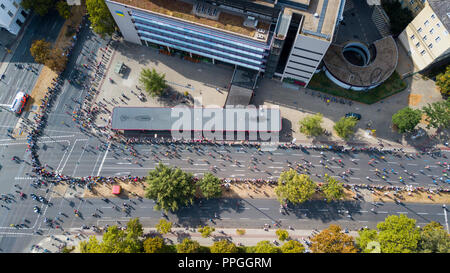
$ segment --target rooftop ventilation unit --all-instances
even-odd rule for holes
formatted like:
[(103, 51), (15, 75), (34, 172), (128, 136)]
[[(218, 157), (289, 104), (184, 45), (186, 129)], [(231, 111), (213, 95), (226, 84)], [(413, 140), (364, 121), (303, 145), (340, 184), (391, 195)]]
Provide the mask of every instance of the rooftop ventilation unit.
[(314, 13), (314, 17), (317, 18), (319, 18), (319, 14), (318, 13)]

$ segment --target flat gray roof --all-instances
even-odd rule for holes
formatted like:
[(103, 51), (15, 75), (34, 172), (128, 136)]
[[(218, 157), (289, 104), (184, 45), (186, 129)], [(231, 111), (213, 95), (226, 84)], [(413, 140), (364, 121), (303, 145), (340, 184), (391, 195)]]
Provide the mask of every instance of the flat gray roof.
[(195, 131), (238, 131), (277, 132), (281, 130), (281, 116), (278, 108), (266, 108), (244, 107), (238, 108), (234, 107), (220, 108), (201, 108), (179, 107), (170, 108), (160, 107), (114, 107), (112, 114), (112, 119), (111, 126), (113, 130), (135, 130), (168, 131), (186, 130)]

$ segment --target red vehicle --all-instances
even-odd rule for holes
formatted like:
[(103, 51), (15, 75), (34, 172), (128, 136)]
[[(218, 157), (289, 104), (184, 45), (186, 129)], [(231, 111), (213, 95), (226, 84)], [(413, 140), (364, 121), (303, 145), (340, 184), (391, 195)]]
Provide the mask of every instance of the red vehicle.
[(10, 108), (10, 110), (18, 115), (20, 115), (22, 112), (30, 96), (31, 95), (26, 94), (23, 92), (18, 92)]

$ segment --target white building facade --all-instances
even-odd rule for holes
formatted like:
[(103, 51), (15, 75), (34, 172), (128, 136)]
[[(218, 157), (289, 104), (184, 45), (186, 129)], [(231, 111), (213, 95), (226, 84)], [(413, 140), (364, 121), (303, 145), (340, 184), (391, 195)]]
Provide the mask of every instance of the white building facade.
[(0, 0), (0, 27), (5, 29), (11, 33), (17, 35), (25, 21), (28, 14), (20, 5), (22, 0)]

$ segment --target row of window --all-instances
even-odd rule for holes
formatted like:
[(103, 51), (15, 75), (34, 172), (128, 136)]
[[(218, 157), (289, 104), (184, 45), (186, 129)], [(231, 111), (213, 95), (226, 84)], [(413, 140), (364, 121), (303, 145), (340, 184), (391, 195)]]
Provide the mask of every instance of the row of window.
[[(138, 17), (133, 14), (133, 20), (142, 24), (151, 26), (160, 27), (162, 26), (171, 30), (169, 31), (179, 31), (180, 33), (187, 34), (194, 37), (213, 42), (223, 44), (227, 46), (238, 48), (245, 48), (254, 53), (258, 53), (260, 54), (265, 51), (265, 49), (256, 47), (251, 45), (244, 42), (242, 43), (236, 40), (219, 37), (208, 33), (203, 33), (200, 31), (191, 30), (187, 28), (174, 25), (164, 22), (163, 20), (159, 21), (155, 21), (151, 19), (141, 18)], [(238, 39), (238, 36), (233, 38)]]
[(218, 50), (235, 55), (244, 57), (250, 59), (261, 61), (264, 57), (268, 55), (267, 53), (264, 55), (250, 53), (243, 50), (237, 50), (239, 49), (232, 50), (222, 45), (218, 45), (217, 43), (212, 43), (184, 35), (181, 33), (176, 33), (159, 28), (155, 28), (150, 26), (146, 27), (147, 26), (141, 26), (138, 24), (136, 24), (136, 29), (147, 32), (154, 33), (161, 35), (170, 37), (178, 40), (187, 42), (201, 46), (204, 46)]
[[(167, 44), (169, 44), (169, 46), (176, 46), (181, 48), (186, 51), (191, 51), (196, 54), (203, 55), (200, 53), (204, 53), (205, 56), (210, 55), (214, 57), (211, 52), (193, 47), (188, 45), (182, 44), (175, 42), (171, 42), (165, 41), (165, 40), (158, 37), (152, 37), (143, 33), (138, 33), (139, 36), (142, 37), (152, 40), (154, 40), (157, 42), (161, 42)], [(260, 66), (235, 58), (234, 58), (223, 56), (216, 54), (216, 58), (220, 60), (227, 61), (233, 63), (242, 64), (246, 64), (247, 66), (251, 66), (251, 68), (255, 68), (256, 67), (260, 68), (264, 68), (264, 65), (258, 65)], [(197, 51), (199, 53), (197, 53), (193, 51)]]

